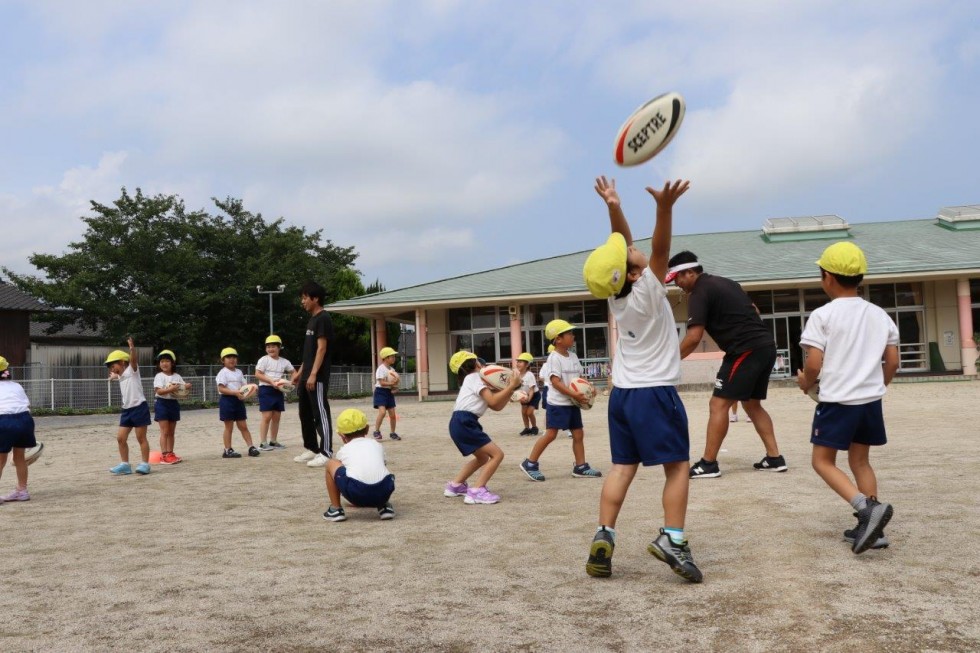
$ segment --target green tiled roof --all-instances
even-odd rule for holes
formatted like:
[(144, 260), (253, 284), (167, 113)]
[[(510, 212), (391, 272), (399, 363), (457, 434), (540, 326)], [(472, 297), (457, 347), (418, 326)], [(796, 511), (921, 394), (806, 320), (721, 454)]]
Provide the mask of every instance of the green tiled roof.
[[(588, 250), (359, 297), (331, 304), (327, 308), (344, 312), (360, 309), (405, 307), (439, 303), (467, 304), (485, 298), (552, 296), (566, 294), (588, 296), (581, 272)], [(926, 274), (956, 276), (957, 271), (973, 270), (980, 274), (980, 230), (954, 232), (937, 225), (934, 219), (851, 224), (852, 240), (866, 252), (871, 277), (895, 277)], [(834, 241), (819, 240), (767, 243), (760, 230), (709, 234), (677, 235), (673, 236), (671, 253), (689, 249), (697, 254), (706, 271), (746, 283), (780, 283), (818, 278), (815, 262), (825, 247)], [(638, 247), (649, 250), (650, 238), (636, 241)]]

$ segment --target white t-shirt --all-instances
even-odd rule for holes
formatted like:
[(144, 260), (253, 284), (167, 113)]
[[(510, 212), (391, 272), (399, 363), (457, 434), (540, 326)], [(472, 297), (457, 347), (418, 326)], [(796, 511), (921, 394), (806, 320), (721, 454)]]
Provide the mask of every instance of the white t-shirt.
[[(153, 386), (154, 388), (165, 389), (171, 384), (184, 383), (184, 381), (180, 375), (176, 373), (169, 375), (159, 371), (155, 376)], [(157, 399), (166, 400), (177, 401), (177, 398), (172, 394), (168, 394), (161, 396), (157, 396)]]
[(521, 389), (530, 397), (534, 396), (533, 390), (537, 388), (537, 384), (533, 372), (527, 371), (522, 378), (522, 382)]
[(383, 387), (380, 382), (383, 380), (387, 382), (389, 374), (391, 370), (388, 366), (383, 363), (380, 364), (375, 373), (376, 383), (375, 387), (378, 388)]
[(679, 342), (671, 308), (665, 287), (647, 266), (624, 298), (608, 298), (608, 306), (617, 323), (618, 336), (612, 371), (617, 388), (635, 388), (678, 385), (681, 377), (681, 364)]
[(218, 386), (223, 385), (229, 389), (237, 392), (245, 383), (245, 379), (243, 374), (239, 369), (230, 370), (227, 368), (222, 368), (216, 376), (216, 382)]
[(357, 437), (341, 447), (335, 454), (336, 459), (345, 465), (347, 477), (369, 484), (378, 483), (391, 473), (386, 467), (385, 455), (383, 446), (377, 441), (363, 437)]
[(18, 383), (8, 380), (6, 381), (0, 381), (0, 415), (11, 415), (25, 412), (29, 412), (30, 402), (23, 388)]
[[(557, 376), (567, 387), (575, 379), (581, 377), (583, 373), (583, 368), (576, 354), (570, 351), (564, 356), (556, 350), (550, 354), (547, 360), (549, 379)], [(570, 397), (558, 391), (549, 391), (548, 398), (548, 403), (558, 406), (573, 406)]]
[(134, 371), (128, 363), (120, 377), (120, 388), (122, 399), (122, 405), (123, 409), (133, 408), (147, 401), (143, 390), (140, 375), (138, 370)]
[[(270, 356), (266, 355), (260, 358), (256, 365), (256, 370), (262, 372), (274, 380), (279, 380), (285, 378), (288, 380), (287, 374), (290, 374), (295, 370), (290, 361), (282, 357), (274, 359)], [(273, 384), (261, 380), (257, 381), (260, 386), (270, 386)]]
[(814, 311), (809, 318), (801, 335), (800, 345), (814, 347), (824, 352), (820, 381), (820, 399), (824, 402), (858, 405), (872, 402), (883, 397), (886, 391), (882, 366), (882, 356), (887, 345), (899, 345), (899, 334), (896, 324), (885, 311), (860, 297), (836, 298)]
[(454, 411), (465, 411), (473, 413), (478, 417), (482, 416), (486, 411), (488, 407), (487, 403), (480, 394), (482, 390), (487, 388), (486, 384), (482, 381), (478, 372), (472, 372), (465, 377), (454, 406)]

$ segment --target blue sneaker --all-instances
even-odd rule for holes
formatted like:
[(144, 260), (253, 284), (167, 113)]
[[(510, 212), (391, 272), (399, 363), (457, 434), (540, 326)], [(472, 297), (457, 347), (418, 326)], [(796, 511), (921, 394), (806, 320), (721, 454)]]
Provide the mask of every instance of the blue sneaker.
[(523, 472), (533, 481), (546, 481), (545, 476), (540, 472), (538, 463), (533, 463), (526, 459), (521, 462), (520, 466)]
[(151, 469), (149, 464), (145, 462), (141, 462), (136, 466), (135, 471), (138, 474), (145, 475), (150, 473)]
[(121, 462), (109, 470), (111, 474), (116, 475), (127, 475), (132, 474), (132, 468), (128, 462)]

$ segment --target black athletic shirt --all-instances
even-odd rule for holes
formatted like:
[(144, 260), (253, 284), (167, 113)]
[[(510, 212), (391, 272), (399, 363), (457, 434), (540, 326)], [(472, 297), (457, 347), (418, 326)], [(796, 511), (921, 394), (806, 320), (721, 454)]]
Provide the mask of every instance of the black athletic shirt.
[(737, 354), (758, 348), (775, 346), (773, 334), (758, 315), (749, 297), (737, 282), (723, 277), (702, 273), (698, 278), (688, 299), (688, 326), (703, 326), (711, 337), (726, 354)]
[(317, 338), (326, 336), (327, 346), (325, 355), (317, 374), (317, 381), (327, 382), (329, 378), (331, 362), (331, 352), (334, 335), (332, 323), (328, 313), (324, 310), (312, 317), (308, 323), (304, 341), (301, 378), (304, 382), (308, 379), (315, 360), (317, 349)]

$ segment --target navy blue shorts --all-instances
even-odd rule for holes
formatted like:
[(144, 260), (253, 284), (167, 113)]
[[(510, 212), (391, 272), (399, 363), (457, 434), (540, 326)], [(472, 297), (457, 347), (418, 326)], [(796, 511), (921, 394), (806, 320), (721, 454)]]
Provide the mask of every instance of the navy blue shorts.
[(469, 411), (454, 411), (449, 424), (450, 435), (457, 448), (463, 456), (468, 456), (484, 446), (492, 442), (489, 436), (484, 432), (477, 416)]
[(120, 415), (120, 421), (119, 425), (122, 427), (141, 427), (151, 425), (151, 418), (148, 403), (144, 402), (134, 408), (123, 409)]
[(526, 405), (531, 407), (538, 410), (542, 396), (541, 391), (534, 393)]
[(547, 406), (546, 413), (546, 429), (570, 430), (583, 428), (581, 409), (576, 406), (559, 406), (552, 403)]
[(769, 380), (777, 357), (775, 346), (770, 346), (731, 355), (726, 354), (716, 377), (713, 396), (741, 401), (746, 400), (766, 400)]
[(548, 390), (549, 390), (547, 386), (543, 386), (541, 389), (541, 407), (547, 411), (548, 405), (547, 400)]
[(375, 387), (373, 394), (373, 407), (376, 409), (382, 407), (389, 409), (397, 407), (394, 394), (390, 388)]
[(270, 385), (260, 385), (258, 388), (258, 399), (260, 412), (267, 412), (272, 411), (285, 412), (285, 396), (280, 390)]
[(153, 422), (180, 422), (180, 403), (175, 399), (157, 399), (153, 404)]
[(29, 411), (19, 413), (0, 415), (0, 453), (9, 453), (12, 448), (30, 448), (36, 446), (34, 430), (36, 425)]
[(881, 399), (869, 403), (858, 405), (847, 405), (835, 403), (819, 403), (815, 408), (810, 443), (840, 450), (848, 450), (851, 443), (873, 446), (885, 445), (887, 441), (882, 409)]
[(226, 395), (221, 395), (219, 399), (219, 420), (224, 422), (227, 421), (242, 421), (247, 420), (245, 403), (237, 397)]
[(611, 393), (608, 410), (608, 420), (611, 456), (614, 464), (632, 465), (641, 463), (645, 466), (658, 465), (689, 460), (689, 439), (688, 420), (685, 408), (674, 386), (662, 386), (630, 389), (614, 387)]
[(377, 483), (367, 484), (347, 476), (346, 467), (340, 465), (335, 472), (334, 477), (335, 482), (342, 496), (352, 504), (359, 507), (382, 507), (386, 505), (395, 489), (394, 475), (390, 474)]

